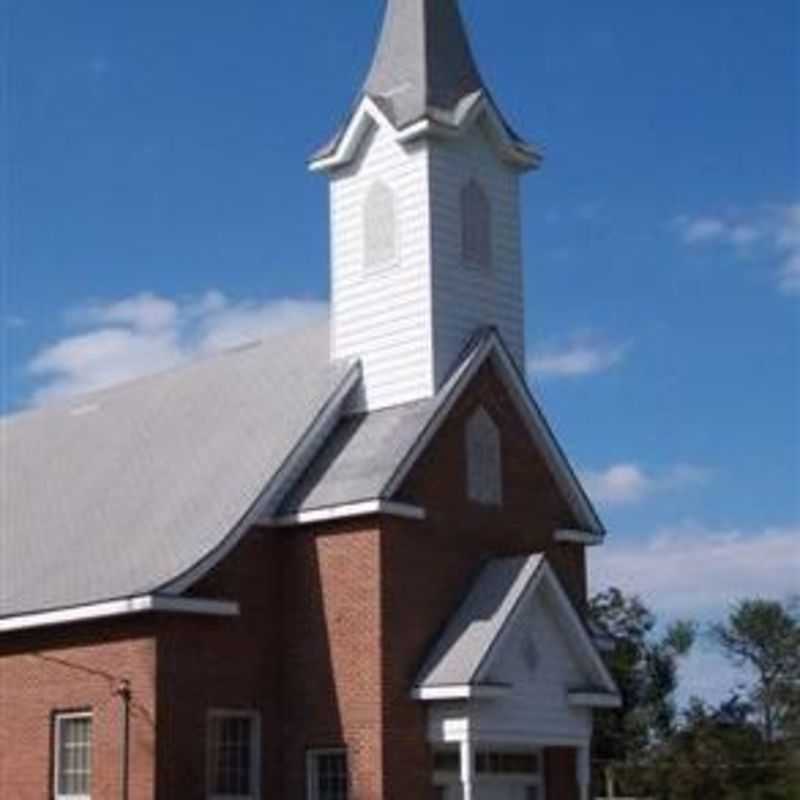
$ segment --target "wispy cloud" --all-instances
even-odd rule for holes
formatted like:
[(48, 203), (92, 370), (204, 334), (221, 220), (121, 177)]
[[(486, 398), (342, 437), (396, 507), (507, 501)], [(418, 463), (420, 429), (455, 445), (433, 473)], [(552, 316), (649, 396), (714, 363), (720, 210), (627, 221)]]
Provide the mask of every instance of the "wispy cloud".
[[(650, 535), (619, 541), (611, 534), (606, 544), (593, 550), (589, 562), (592, 593), (614, 585), (631, 594), (638, 594), (663, 622), (685, 617), (704, 623), (723, 619), (735, 601), (748, 597), (761, 597), (781, 600), (797, 592), (800, 572), (800, 525), (747, 530), (719, 528), (689, 522), (676, 526), (663, 528)], [(682, 667), (679, 701), (686, 702), (693, 694), (718, 703), (750, 676), (735, 669), (701, 638)]]
[(684, 243), (691, 246), (700, 245), (714, 245), (732, 248), (740, 256), (764, 255), (776, 264), (776, 284), (781, 291), (787, 294), (800, 293), (800, 203), (777, 207), (771, 207), (746, 213), (731, 213), (709, 216), (692, 217), (684, 215), (675, 219), (675, 228)]
[(650, 536), (616, 544), (612, 535), (607, 544), (592, 553), (591, 581), (595, 590), (611, 585), (639, 594), (660, 611), (671, 616), (685, 614), (712, 617), (724, 612), (735, 600), (751, 596), (782, 598), (798, 592), (798, 576), (800, 572), (800, 525), (757, 530), (715, 529), (694, 522), (662, 529)]
[(598, 504), (609, 507), (631, 505), (641, 502), (651, 495), (706, 484), (711, 478), (711, 472), (704, 468), (686, 464), (676, 465), (661, 473), (651, 473), (635, 463), (619, 463), (602, 470), (584, 470), (580, 475), (583, 484), (592, 500)]
[(596, 334), (583, 332), (575, 335), (563, 342), (543, 346), (532, 354), (527, 363), (528, 374), (531, 380), (553, 378), (575, 378), (607, 371), (624, 361), (630, 350), (630, 343), (612, 342), (605, 338)]
[(210, 291), (200, 297), (177, 300), (146, 293), (111, 302), (88, 304), (67, 312), (68, 325), (80, 330), (40, 349), (28, 365), (29, 372), (38, 383), (32, 400), (38, 405), (61, 397), (79, 394), (180, 365), (198, 356), (215, 352), (282, 331), (323, 319), (327, 313), (327, 306), (322, 302), (288, 299), (264, 302), (232, 301), (219, 291)]

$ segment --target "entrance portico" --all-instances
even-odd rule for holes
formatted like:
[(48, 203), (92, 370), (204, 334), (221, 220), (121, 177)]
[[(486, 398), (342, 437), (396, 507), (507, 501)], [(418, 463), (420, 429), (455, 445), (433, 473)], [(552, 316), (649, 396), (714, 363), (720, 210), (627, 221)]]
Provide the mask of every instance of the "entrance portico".
[(546, 560), (540, 556), (493, 560), (486, 565), (434, 649), (414, 689), (414, 697), (428, 704), (428, 738), (434, 752), (433, 782), (445, 800), (566, 800), (560, 787), (558, 795), (548, 795), (548, 759), (553, 752), (571, 751), (575, 771), (569, 794), (580, 800), (589, 800), (592, 708), (618, 706), (619, 694), (585, 626)]

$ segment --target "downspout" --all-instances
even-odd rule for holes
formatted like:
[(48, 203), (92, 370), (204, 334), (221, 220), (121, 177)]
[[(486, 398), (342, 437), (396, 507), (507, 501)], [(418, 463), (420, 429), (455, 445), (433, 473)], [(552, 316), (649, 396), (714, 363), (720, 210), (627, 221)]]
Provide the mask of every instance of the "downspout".
[(130, 711), (132, 692), (129, 679), (121, 680), (114, 693), (122, 702), (121, 729), (120, 766), (120, 800), (129, 800), (129, 761), (130, 739)]

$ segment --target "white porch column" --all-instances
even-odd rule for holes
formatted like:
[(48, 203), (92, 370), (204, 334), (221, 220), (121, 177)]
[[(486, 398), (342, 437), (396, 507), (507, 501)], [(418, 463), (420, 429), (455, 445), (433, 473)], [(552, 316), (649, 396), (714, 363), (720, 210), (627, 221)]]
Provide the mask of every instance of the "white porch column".
[(468, 738), (460, 743), (460, 756), (461, 778), (463, 800), (475, 800), (474, 787), (475, 766), (474, 749), (473, 744)]
[(577, 782), (579, 789), (580, 800), (590, 800), (591, 776), (591, 747), (589, 741), (576, 749), (576, 762)]

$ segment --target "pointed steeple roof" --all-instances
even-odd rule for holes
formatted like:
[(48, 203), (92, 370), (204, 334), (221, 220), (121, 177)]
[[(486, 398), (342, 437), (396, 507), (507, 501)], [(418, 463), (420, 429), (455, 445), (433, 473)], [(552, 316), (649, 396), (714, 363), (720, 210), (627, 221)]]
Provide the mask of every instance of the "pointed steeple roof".
[(390, 108), (393, 121), (400, 128), (425, 117), (432, 108), (451, 112), (463, 97), (484, 89), (482, 79), (476, 66), (456, 0), (388, 0), (383, 28), (374, 60), (362, 92)]
[[(463, 101), (485, 99), (512, 141), (524, 147), (524, 143), (503, 117), (485, 85), (475, 62), (457, 0), (386, 0), (385, 16), (376, 52), (365, 83), (354, 104), (354, 110), (365, 97), (369, 97), (386, 115), (395, 127), (400, 130), (425, 119), (446, 122), (452, 120)], [(334, 151), (352, 116), (352, 112), (344, 126), (332, 141), (313, 157), (321, 158)]]

